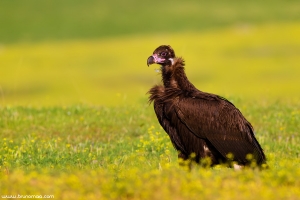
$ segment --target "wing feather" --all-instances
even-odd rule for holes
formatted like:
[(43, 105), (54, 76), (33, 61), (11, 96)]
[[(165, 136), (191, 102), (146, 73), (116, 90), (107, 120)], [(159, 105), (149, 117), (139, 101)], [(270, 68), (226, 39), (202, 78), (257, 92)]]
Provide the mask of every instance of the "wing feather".
[(165, 114), (165, 106), (164, 104), (160, 104), (156, 102), (154, 102), (154, 109), (157, 117), (160, 124), (168, 135), (169, 135), (170, 139), (171, 140), (174, 147), (178, 150), (184, 154), (186, 154), (187, 153), (185, 148), (181, 140), (175, 127), (174, 127), (170, 124), (170, 120), (168, 118)]
[(190, 98), (183, 98), (177, 101), (177, 102), (174, 106), (176, 113), (181, 122), (194, 134), (199, 138), (206, 139), (225, 157), (229, 153), (233, 153), (236, 160), (242, 163), (247, 163), (246, 156), (248, 154), (254, 154), (258, 162), (263, 162), (265, 159), (262, 149), (255, 138), (251, 124), (246, 120), (238, 109), (230, 102), (217, 96), (209, 96), (210, 99), (203, 98), (202, 94), (200, 99), (196, 97)]

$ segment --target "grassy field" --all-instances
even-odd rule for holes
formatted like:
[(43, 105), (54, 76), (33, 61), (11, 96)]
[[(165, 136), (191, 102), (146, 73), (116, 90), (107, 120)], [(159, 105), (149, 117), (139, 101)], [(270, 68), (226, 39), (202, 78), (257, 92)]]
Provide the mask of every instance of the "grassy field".
[(247, 169), (238, 172), (221, 166), (210, 169), (196, 167), (190, 172), (186, 171), (184, 167), (179, 167), (175, 152), (167, 136), (157, 124), (151, 107), (140, 104), (135, 106), (107, 107), (76, 106), (45, 108), (4, 107), (0, 109), (1, 113), (0, 127), (2, 135), (0, 152), (1, 180), (1, 195), (53, 195), (59, 199), (189, 199), (298, 199), (300, 194), (300, 156), (299, 139), (300, 110), (299, 105), (272, 104), (244, 101), (243, 105), (248, 106), (243, 112), (256, 128), (256, 134), (267, 155), (270, 169), (262, 171)]
[[(124, 2), (114, 1), (42, 1), (31, 0), (26, 1), (0, 1), (0, 198), (18, 199), (22, 198), (87, 199), (266, 199), (300, 199), (300, 64), (300, 10), (299, 1), (209, 1), (188, 1), (184, 3), (177, 1), (153, 1), (148, 3), (132, 0)], [(265, 151), (270, 169), (265, 170), (249, 169), (237, 171), (221, 166), (210, 168), (195, 167), (190, 171), (178, 164), (176, 153), (167, 135), (157, 122), (152, 105), (148, 105), (146, 92), (161, 79), (156, 70), (159, 66), (147, 67), (146, 60), (156, 47), (162, 44), (172, 44), (177, 55), (185, 58), (187, 76), (199, 89), (224, 96), (236, 105), (255, 128), (257, 138)]]

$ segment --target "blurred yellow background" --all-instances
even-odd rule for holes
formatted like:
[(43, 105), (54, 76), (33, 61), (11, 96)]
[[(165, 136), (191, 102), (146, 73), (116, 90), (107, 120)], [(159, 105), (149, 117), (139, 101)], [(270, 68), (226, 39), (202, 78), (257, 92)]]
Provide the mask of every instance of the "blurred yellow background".
[[(130, 104), (147, 101), (146, 93), (151, 86), (160, 83), (160, 75), (154, 70), (160, 66), (147, 67), (146, 60), (157, 46), (169, 43), (174, 49), (177, 56), (182, 56), (186, 61), (186, 72), (190, 80), (201, 90), (218, 94), (227, 98), (247, 98), (255, 100), (279, 100), (298, 101), (300, 96), (300, 26), (299, 19), (300, 8), (298, 1), (280, 2), (248, 2), (244, 1), (204, 3), (200, 1), (174, 2), (167, 7), (169, 2), (154, 1), (152, 5), (131, 0), (126, 5), (118, 1), (107, 2), (97, 1), (54, 4), (46, 1), (37, 5), (39, 11), (29, 6), (37, 1), (30, 1), (26, 4), (3, 1), (0, 6), (2, 34), (0, 40), (0, 105), (47, 106), (77, 104), (109, 105)], [(123, 5), (123, 9), (115, 8), (114, 4)], [(132, 7), (127, 5), (137, 5)]]

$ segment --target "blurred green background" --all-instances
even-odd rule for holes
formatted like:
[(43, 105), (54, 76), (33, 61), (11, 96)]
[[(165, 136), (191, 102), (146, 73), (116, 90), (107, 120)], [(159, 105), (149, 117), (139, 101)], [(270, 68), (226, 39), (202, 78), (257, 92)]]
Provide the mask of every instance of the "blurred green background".
[(277, 0), (255, 1), (224, 1), (220, 0), (206, 1), (191, 0), (187, 1), (172, 0), (160, 1), (142, 1), (134, 0), (122, 1), (112, 0), (108, 1), (48, 0), (43, 1), (33, 0), (22, 1), (0, 0), (0, 105), (50, 106), (76, 104), (110, 105), (146, 103), (146, 93), (151, 86), (160, 82), (160, 77), (155, 70), (158, 66), (147, 67), (146, 60), (156, 47), (162, 44), (171, 44), (177, 55), (185, 58), (187, 76), (201, 90), (219, 94), (227, 98), (238, 98), (263, 101), (272, 99), (298, 102), (300, 94), (300, 1), (296, 0), (281, 1)]

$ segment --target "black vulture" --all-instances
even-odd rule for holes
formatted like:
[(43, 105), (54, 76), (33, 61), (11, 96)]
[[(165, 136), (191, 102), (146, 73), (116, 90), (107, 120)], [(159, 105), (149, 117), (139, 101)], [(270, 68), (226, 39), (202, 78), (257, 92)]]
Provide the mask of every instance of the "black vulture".
[(192, 160), (199, 164), (203, 158), (209, 158), (210, 161), (209, 166), (230, 162), (234, 168), (241, 168), (246, 165), (253, 163), (261, 167), (266, 162), (266, 158), (262, 148), (255, 137), (253, 127), (233, 104), (226, 99), (218, 95), (208, 93), (198, 90), (188, 79), (184, 70), (185, 63), (181, 57), (176, 57), (173, 49), (168, 45), (160, 45), (147, 60), (147, 66), (155, 63), (161, 65), (161, 72), (163, 85), (157, 85), (150, 89), (148, 93), (150, 94), (149, 103), (154, 102), (154, 109), (159, 122), (169, 136), (172, 143), (178, 152), (178, 158), (185, 160)]

